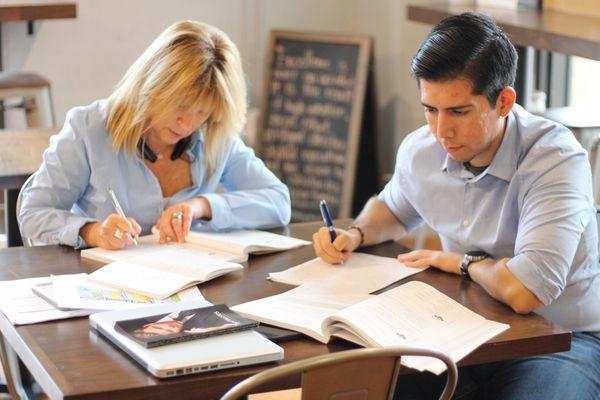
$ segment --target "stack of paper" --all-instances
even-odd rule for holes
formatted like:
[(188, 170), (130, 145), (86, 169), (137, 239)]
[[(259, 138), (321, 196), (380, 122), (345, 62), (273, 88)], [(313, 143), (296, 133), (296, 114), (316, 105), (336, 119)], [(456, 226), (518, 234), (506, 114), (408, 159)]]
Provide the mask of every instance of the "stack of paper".
[(407, 267), (394, 258), (384, 257), (361, 253), (355, 253), (343, 264), (332, 265), (318, 258), (309, 261), (281, 272), (270, 273), (268, 278), (274, 281), (296, 286), (318, 283), (328, 280), (329, 287), (345, 285), (351, 281), (354, 292), (366, 294), (374, 292), (402, 279), (422, 271), (424, 269)]
[(87, 274), (76, 274), (5, 281), (0, 282), (0, 311), (4, 313), (11, 323), (16, 325), (29, 324), (41, 322), (89, 315), (97, 310), (116, 310), (147, 306), (160, 303), (185, 302), (204, 299), (198, 288), (190, 288), (164, 300), (146, 297), (96, 284), (87, 280)]

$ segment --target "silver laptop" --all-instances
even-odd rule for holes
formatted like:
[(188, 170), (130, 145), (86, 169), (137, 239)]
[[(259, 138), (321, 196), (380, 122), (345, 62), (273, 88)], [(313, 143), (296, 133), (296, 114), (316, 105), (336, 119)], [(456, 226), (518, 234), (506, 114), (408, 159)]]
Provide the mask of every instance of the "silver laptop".
[(178, 376), (279, 360), (283, 359), (284, 352), (282, 348), (253, 330), (239, 332), (151, 348), (146, 348), (116, 331), (114, 327), (116, 321), (126, 319), (139, 318), (191, 308), (210, 306), (211, 304), (203, 300), (190, 302), (163, 304), (127, 310), (123, 310), (95, 313), (90, 316), (90, 325), (143, 366), (152, 374), (160, 378)]

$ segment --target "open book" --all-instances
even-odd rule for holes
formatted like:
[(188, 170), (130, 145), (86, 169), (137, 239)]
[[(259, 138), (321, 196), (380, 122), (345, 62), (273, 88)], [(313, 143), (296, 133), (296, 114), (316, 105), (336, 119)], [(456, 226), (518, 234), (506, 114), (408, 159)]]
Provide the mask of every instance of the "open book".
[(184, 256), (190, 260), (194, 255), (200, 259), (212, 258), (219, 261), (242, 262), (246, 261), (249, 253), (261, 253), (282, 251), (310, 244), (310, 242), (267, 232), (255, 230), (239, 230), (220, 233), (191, 231), (188, 235), (185, 243), (171, 243), (164, 245), (158, 243), (159, 236), (157, 232), (151, 235), (140, 237), (138, 241), (138, 246), (132, 246), (119, 250), (108, 250), (100, 248), (85, 249), (81, 251), (81, 257), (107, 263), (115, 261), (131, 261), (138, 262), (140, 258), (166, 261)]
[(142, 259), (137, 258), (126, 261), (119, 261), (111, 263), (90, 274), (88, 279), (94, 282), (159, 299), (164, 299), (186, 288), (234, 271), (242, 270), (243, 266), (239, 264), (207, 258), (203, 259), (196, 257), (192, 257), (188, 260), (185, 255), (180, 254), (175, 256), (170, 260), (153, 260), (149, 257)]
[(212, 232), (190, 231), (187, 240), (193, 243), (200, 244), (205, 247), (214, 249), (219, 251), (223, 251), (246, 255), (251, 254), (262, 254), (287, 250), (311, 244), (312, 242), (295, 238), (258, 230), (236, 230), (224, 232)]
[[(333, 335), (366, 347), (380, 347), (398, 345), (418, 345), (434, 347), (446, 352), (454, 361), (459, 361), (483, 343), (507, 329), (508, 325), (488, 320), (466, 308), (427, 284), (417, 281), (412, 281), (387, 291), (377, 296), (353, 293), (350, 284), (345, 288), (338, 286), (332, 288), (324, 284), (301, 286), (282, 294), (238, 305), (231, 308), (242, 315), (265, 323), (299, 331), (323, 343), (328, 343)], [(427, 370), (439, 375), (446, 367), (441, 361), (425, 357), (402, 357), (402, 365), (422, 371)]]

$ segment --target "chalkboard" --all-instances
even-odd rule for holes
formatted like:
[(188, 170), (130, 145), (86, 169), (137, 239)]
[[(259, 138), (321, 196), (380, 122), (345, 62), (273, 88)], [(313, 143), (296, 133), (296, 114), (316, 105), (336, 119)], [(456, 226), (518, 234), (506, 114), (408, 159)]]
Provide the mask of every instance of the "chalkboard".
[[(334, 218), (351, 217), (379, 187), (378, 159), (375, 155), (376, 139), (373, 68), (372, 41), (368, 36), (327, 35), (293, 32), (276, 31), (271, 33), (270, 56), (267, 72), (262, 124), (258, 142), (258, 151), (268, 167), (290, 188), (293, 222), (320, 220), (319, 201), (325, 198)], [(357, 179), (357, 166), (360, 172), (360, 179)]]

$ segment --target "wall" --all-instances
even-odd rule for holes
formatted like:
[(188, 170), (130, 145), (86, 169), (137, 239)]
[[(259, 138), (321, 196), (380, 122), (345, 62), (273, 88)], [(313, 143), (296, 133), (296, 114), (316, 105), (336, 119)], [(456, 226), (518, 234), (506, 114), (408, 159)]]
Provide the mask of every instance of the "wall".
[[(195, 19), (215, 25), (225, 31), (240, 48), (249, 85), (251, 106), (260, 107), (269, 31), (274, 28), (327, 32), (364, 33), (372, 35), (375, 40), (375, 57), (381, 138), (380, 152), (386, 172), (391, 172), (396, 149), (405, 134), (424, 123), (416, 86), (409, 74), (410, 59), (431, 27), (406, 21), (406, 4), (426, 3), (426, 0), (171, 0), (77, 0), (77, 18), (69, 20), (50, 20), (36, 22), (34, 35), (28, 36), (26, 23), (3, 23), (2, 28), (2, 45), (5, 70), (24, 70), (37, 71), (51, 80), (57, 120), (62, 125), (66, 111), (76, 105), (87, 104), (96, 99), (106, 97), (130, 64), (162, 30), (173, 22), (184, 19)], [(0, 0), (0, 4), (15, 4), (10, 0)], [(53, 2), (36, 0), (30, 3)]]

